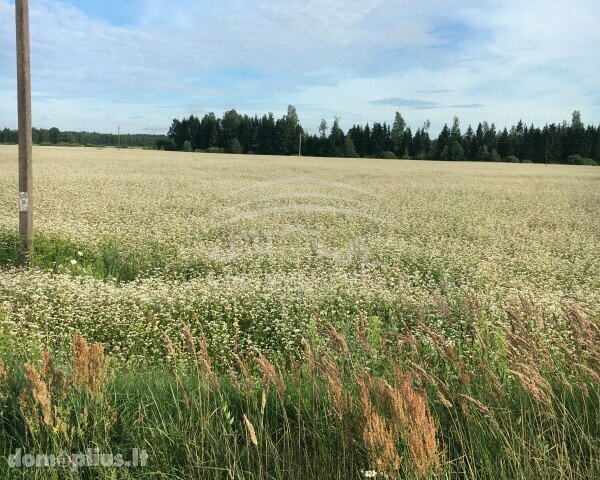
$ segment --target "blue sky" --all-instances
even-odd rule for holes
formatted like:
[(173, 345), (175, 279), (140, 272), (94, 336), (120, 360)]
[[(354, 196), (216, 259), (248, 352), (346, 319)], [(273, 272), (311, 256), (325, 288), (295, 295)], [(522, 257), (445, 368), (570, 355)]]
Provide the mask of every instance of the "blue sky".
[[(520, 120), (541, 124), (568, 119), (574, 109), (581, 110), (585, 123), (600, 124), (600, 2), (596, 0), (419, 0), (197, 0), (30, 0), (31, 19), (33, 112), (35, 127), (114, 132), (119, 124), (124, 132), (165, 132), (173, 118), (191, 114), (221, 113), (231, 108), (250, 114), (270, 112), (281, 115), (290, 103), (297, 107), (303, 126), (315, 133), (322, 117), (330, 123), (336, 114), (345, 129), (356, 123), (391, 120), (398, 109), (414, 129), (430, 118), (434, 133), (457, 114), (463, 127), (486, 119), (502, 127)], [(16, 127), (14, 1), (0, 1), (0, 126)]]

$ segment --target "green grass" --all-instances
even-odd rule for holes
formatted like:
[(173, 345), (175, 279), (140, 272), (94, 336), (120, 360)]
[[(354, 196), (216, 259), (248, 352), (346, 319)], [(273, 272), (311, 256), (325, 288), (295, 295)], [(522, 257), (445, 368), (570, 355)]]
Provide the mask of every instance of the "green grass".
[[(101, 356), (73, 353), (75, 361), (57, 361), (68, 381), (64, 386), (47, 379), (53, 413), (51, 426), (42, 421), (43, 402), (32, 393), (31, 380), (25, 379), (21, 364), (37, 360), (14, 353), (7, 356), (6, 372), (1, 382), (0, 454), (4, 456), (21, 447), (27, 452), (80, 452), (92, 447), (104, 452), (129, 453), (134, 447), (148, 451), (148, 466), (134, 469), (84, 469), (80, 471), (44, 469), (10, 470), (0, 462), (0, 474), (5, 478), (160, 478), (245, 479), (364, 478), (363, 471), (377, 470), (382, 478), (549, 479), (596, 479), (600, 473), (600, 384), (598, 380), (598, 329), (579, 312), (565, 312), (567, 324), (561, 338), (545, 339), (533, 325), (549, 319), (524, 307), (505, 332), (473, 317), (464, 343), (453, 345), (421, 323), (403, 337), (380, 327), (377, 319), (364, 319), (364, 326), (343, 336), (329, 326), (317, 323), (317, 333), (303, 359), (281, 366), (249, 357), (218, 368), (211, 365), (204, 341), (185, 332), (187, 351), (178, 354), (169, 345), (170, 361), (164, 365), (131, 370), (113, 362), (105, 381), (93, 390), (93, 378), (103, 378)], [(375, 440), (389, 439), (391, 456), (382, 456), (383, 447), (368, 438), (375, 414), (383, 426)], [(435, 447), (425, 452), (417, 448), (426, 433), (435, 435)], [(83, 380), (70, 375), (87, 364)], [(25, 398), (34, 409), (23, 408)], [(394, 409), (390, 399), (395, 398), (399, 407)], [(252, 424), (252, 434), (244, 417)]]
[[(69, 273), (103, 279), (115, 279), (117, 283), (132, 281), (139, 277), (146, 276), (157, 270), (165, 271), (172, 254), (167, 247), (160, 245), (148, 245), (140, 252), (132, 252), (121, 247), (115, 239), (108, 237), (100, 239), (97, 245), (92, 249), (79, 245), (64, 237), (56, 234), (35, 234), (33, 241), (33, 255), (30, 263), (31, 267), (54, 273)], [(0, 268), (17, 268), (20, 264), (20, 240), (18, 234), (0, 230)]]

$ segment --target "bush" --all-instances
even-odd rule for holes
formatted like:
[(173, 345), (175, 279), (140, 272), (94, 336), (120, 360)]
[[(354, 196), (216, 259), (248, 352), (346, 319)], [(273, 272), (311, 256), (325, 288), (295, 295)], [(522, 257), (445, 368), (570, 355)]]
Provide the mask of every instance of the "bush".
[(393, 152), (389, 151), (384, 151), (381, 155), (380, 159), (397, 159), (396, 155)]
[(520, 163), (520, 162), (519, 158), (513, 155), (512, 155), (505, 157), (503, 161), (509, 163)]
[(189, 141), (185, 141), (183, 145), (183, 151), (186, 152), (192, 152), (192, 146), (190, 142)]
[(567, 158), (567, 163), (571, 165), (597, 166), (598, 164), (593, 160), (592, 159), (583, 157), (579, 155), (572, 155)]
[(217, 147), (211, 147), (206, 150), (206, 153), (223, 153), (223, 150)]
[(533, 163), (531, 159), (524, 159), (523, 158), (522, 163), (526, 163), (529, 164)]

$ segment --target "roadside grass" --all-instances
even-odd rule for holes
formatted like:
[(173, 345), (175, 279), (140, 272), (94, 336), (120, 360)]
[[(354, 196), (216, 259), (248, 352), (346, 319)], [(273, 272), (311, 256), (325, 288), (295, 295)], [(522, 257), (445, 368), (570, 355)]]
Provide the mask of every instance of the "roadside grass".
[(550, 338), (533, 326), (549, 319), (522, 311), (511, 314), (509, 322), (492, 329), (475, 321), (466, 343), (457, 346), (422, 323), (403, 333), (368, 329), (367, 319), (359, 319), (357, 328), (343, 335), (331, 325), (318, 322), (316, 336), (303, 341), (303, 357), (276, 364), (257, 352), (247, 357), (234, 356), (224, 365), (209, 355), (205, 336), (195, 336), (183, 326), (186, 349), (178, 352), (167, 334), (164, 339), (169, 354), (164, 364), (129, 369), (106, 356), (101, 344), (90, 344), (75, 334), (69, 359), (62, 359), (43, 352), (40, 358), (25, 358), (16, 352), (5, 357), (0, 369), (0, 455), (7, 456), (19, 448), (24, 452), (84, 452), (89, 448), (128, 456), (135, 447), (148, 453), (146, 467), (123, 469), (8, 468), (6, 462), (0, 462), (0, 474), (6, 478), (160, 478), (247, 479), (363, 478), (376, 472), (378, 478), (561, 479), (595, 479), (600, 473), (600, 336), (597, 326), (580, 311), (564, 311), (564, 329), (559, 337)]

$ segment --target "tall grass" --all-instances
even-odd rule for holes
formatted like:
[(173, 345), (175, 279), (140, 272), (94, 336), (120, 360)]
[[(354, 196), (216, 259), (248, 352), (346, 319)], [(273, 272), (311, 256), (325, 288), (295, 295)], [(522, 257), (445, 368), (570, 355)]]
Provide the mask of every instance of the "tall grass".
[[(159, 270), (163, 272), (168, 271), (169, 260), (174, 256), (167, 246), (156, 244), (145, 245), (140, 251), (133, 252), (129, 249), (125, 249), (112, 237), (102, 237), (94, 248), (84, 247), (60, 235), (59, 234), (35, 234), (33, 241), (33, 256), (31, 260), (31, 266), (41, 270), (57, 273), (70, 273), (74, 275), (81, 275), (104, 279), (112, 279), (119, 283), (131, 281), (143, 276), (147, 276)], [(0, 268), (18, 267), (20, 263), (20, 240), (17, 234), (0, 229)]]
[(148, 451), (148, 466), (134, 469), (10, 469), (1, 461), (0, 472), (4, 478), (72, 478), (333, 479), (364, 478), (376, 474), (378, 478), (594, 479), (600, 476), (600, 330), (596, 319), (582, 311), (566, 307), (562, 316), (544, 314), (524, 299), (509, 312), (509, 321), (496, 327), (485, 321), (476, 304), (472, 304), (463, 341), (452, 343), (420, 321), (398, 333), (385, 330), (365, 318), (357, 318), (356, 329), (342, 334), (316, 317), (314, 337), (304, 339), (302, 359), (268, 359), (259, 352), (241, 359), (233, 353), (225, 364), (210, 357), (203, 334), (195, 337), (183, 326), (184, 350), (177, 349), (165, 334), (168, 357), (163, 365), (132, 370), (107, 358), (100, 344), (89, 344), (80, 336), (75, 334), (69, 362), (44, 353), (37, 360), (8, 356), (0, 369), (2, 416), (0, 420), (0, 451), (5, 456), (19, 447), (28, 452), (83, 452), (91, 446), (105, 452), (128, 454), (134, 447)]

